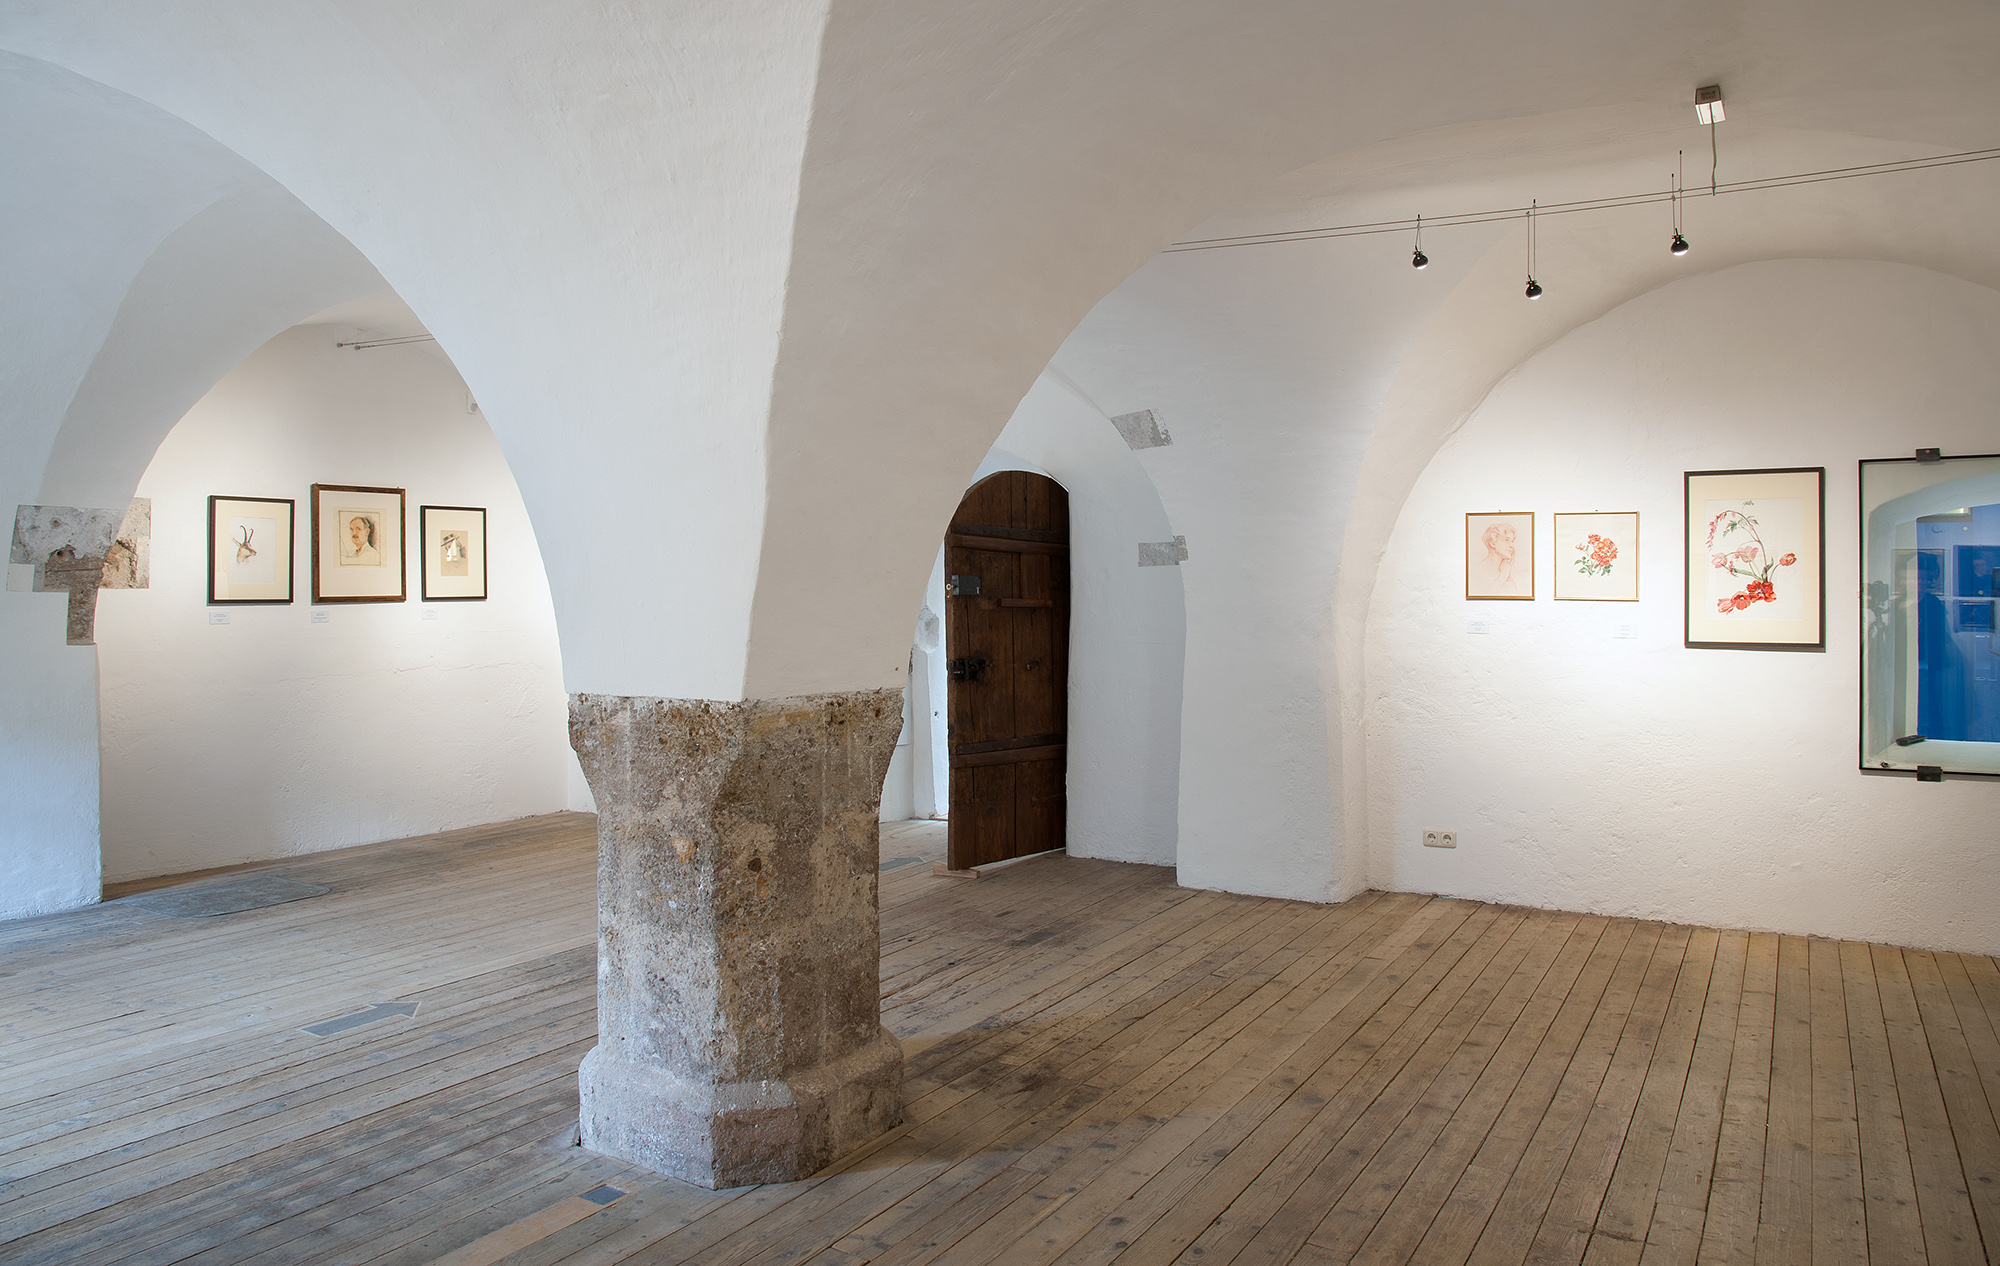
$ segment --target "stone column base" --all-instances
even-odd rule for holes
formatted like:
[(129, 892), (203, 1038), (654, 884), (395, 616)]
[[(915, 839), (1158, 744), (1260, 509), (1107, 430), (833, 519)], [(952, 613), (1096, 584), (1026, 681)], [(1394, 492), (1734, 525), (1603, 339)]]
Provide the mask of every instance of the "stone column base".
[(899, 1123), (901, 1115), (902, 1052), (895, 1037), (883, 1028), (877, 1041), (828, 1064), (788, 1074), (785, 1079), (714, 1084), (686, 1081), (663, 1069), (617, 1060), (597, 1046), (586, 1055), (579, 1070), (582, 1146), (709, 1189), (800, 1180)]

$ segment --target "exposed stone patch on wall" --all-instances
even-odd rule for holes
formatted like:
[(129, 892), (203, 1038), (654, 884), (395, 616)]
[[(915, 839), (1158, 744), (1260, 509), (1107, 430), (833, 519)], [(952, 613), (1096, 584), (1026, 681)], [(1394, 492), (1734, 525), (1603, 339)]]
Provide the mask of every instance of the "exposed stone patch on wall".
[(806, 1177), (900, 1119), (901, 1049), (879, 1020), (876, 818), (881, 786), (901, 725), (900, 691), (873, 691), (734, 703), (579, 694), (571, 697), (571, 735), (599, 811), (599, 1041), (580, 1068), (583, 1143), (589, 1147), (710, 1188)]
[(70, 598), (65, 631), (69, 645), (92, 645), (98, 589), (143, 589), (150, 585), (151, 500), (140, 497), (123, 511), (79, 507), (18, 506), (10, 545), (8, 589), (38, 592), (67, 592)]

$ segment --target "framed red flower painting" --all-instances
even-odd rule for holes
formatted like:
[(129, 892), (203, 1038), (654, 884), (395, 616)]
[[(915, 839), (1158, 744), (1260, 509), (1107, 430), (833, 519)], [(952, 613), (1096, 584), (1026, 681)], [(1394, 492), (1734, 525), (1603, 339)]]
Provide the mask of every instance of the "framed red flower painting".
[(1685, 645), (1691, 648), (1824, 650), (1824, 468), (1786, 468), (1685, 473), (1686, 552)]
[(1554, 513), (1554, 596), (1556, 600), (1638, 602), (1638, 538), (1639, 516), (1637, 512), (1558, 513)]

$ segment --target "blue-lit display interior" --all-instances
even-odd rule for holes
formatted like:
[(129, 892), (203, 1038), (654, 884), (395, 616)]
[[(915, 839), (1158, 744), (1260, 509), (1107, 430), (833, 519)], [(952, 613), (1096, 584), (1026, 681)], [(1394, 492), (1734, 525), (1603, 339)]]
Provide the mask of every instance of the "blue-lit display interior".
[(1862, 760), (1865, 767), (1905, 769), (1934, 764), (1949, 772), (2000, 773), (2000, 643), (1996, 643), (1995, 572), (2000, 569), (2000, 458), (1963, 458), (1929, 462), (1863, 462), (1862, 507), (1864, 530), (1864, 713), (1862, 723)]

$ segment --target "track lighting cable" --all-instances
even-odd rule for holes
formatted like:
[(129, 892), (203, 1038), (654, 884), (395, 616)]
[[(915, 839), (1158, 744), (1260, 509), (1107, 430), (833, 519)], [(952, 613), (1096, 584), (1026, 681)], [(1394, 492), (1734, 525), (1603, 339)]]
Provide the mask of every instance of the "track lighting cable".
[[(1713, 184), (1711, 197), (1975, 163), (2000, 159), (2000, 147), (1923, 158)], [(1410, 218), (1176, 242), (1163, 250), (1165, 254), (1411, 231), (1415, 222)], [(1677, 194), (1670, 190), (1560, 203), (1534, 208), (1537, 216), (1609, 210), (1673, 201)], [(1423, 218), (1428, 227), (1449, 227), (1508, 221), (1523, 216), (1530, 208), (1514, 207)]]

